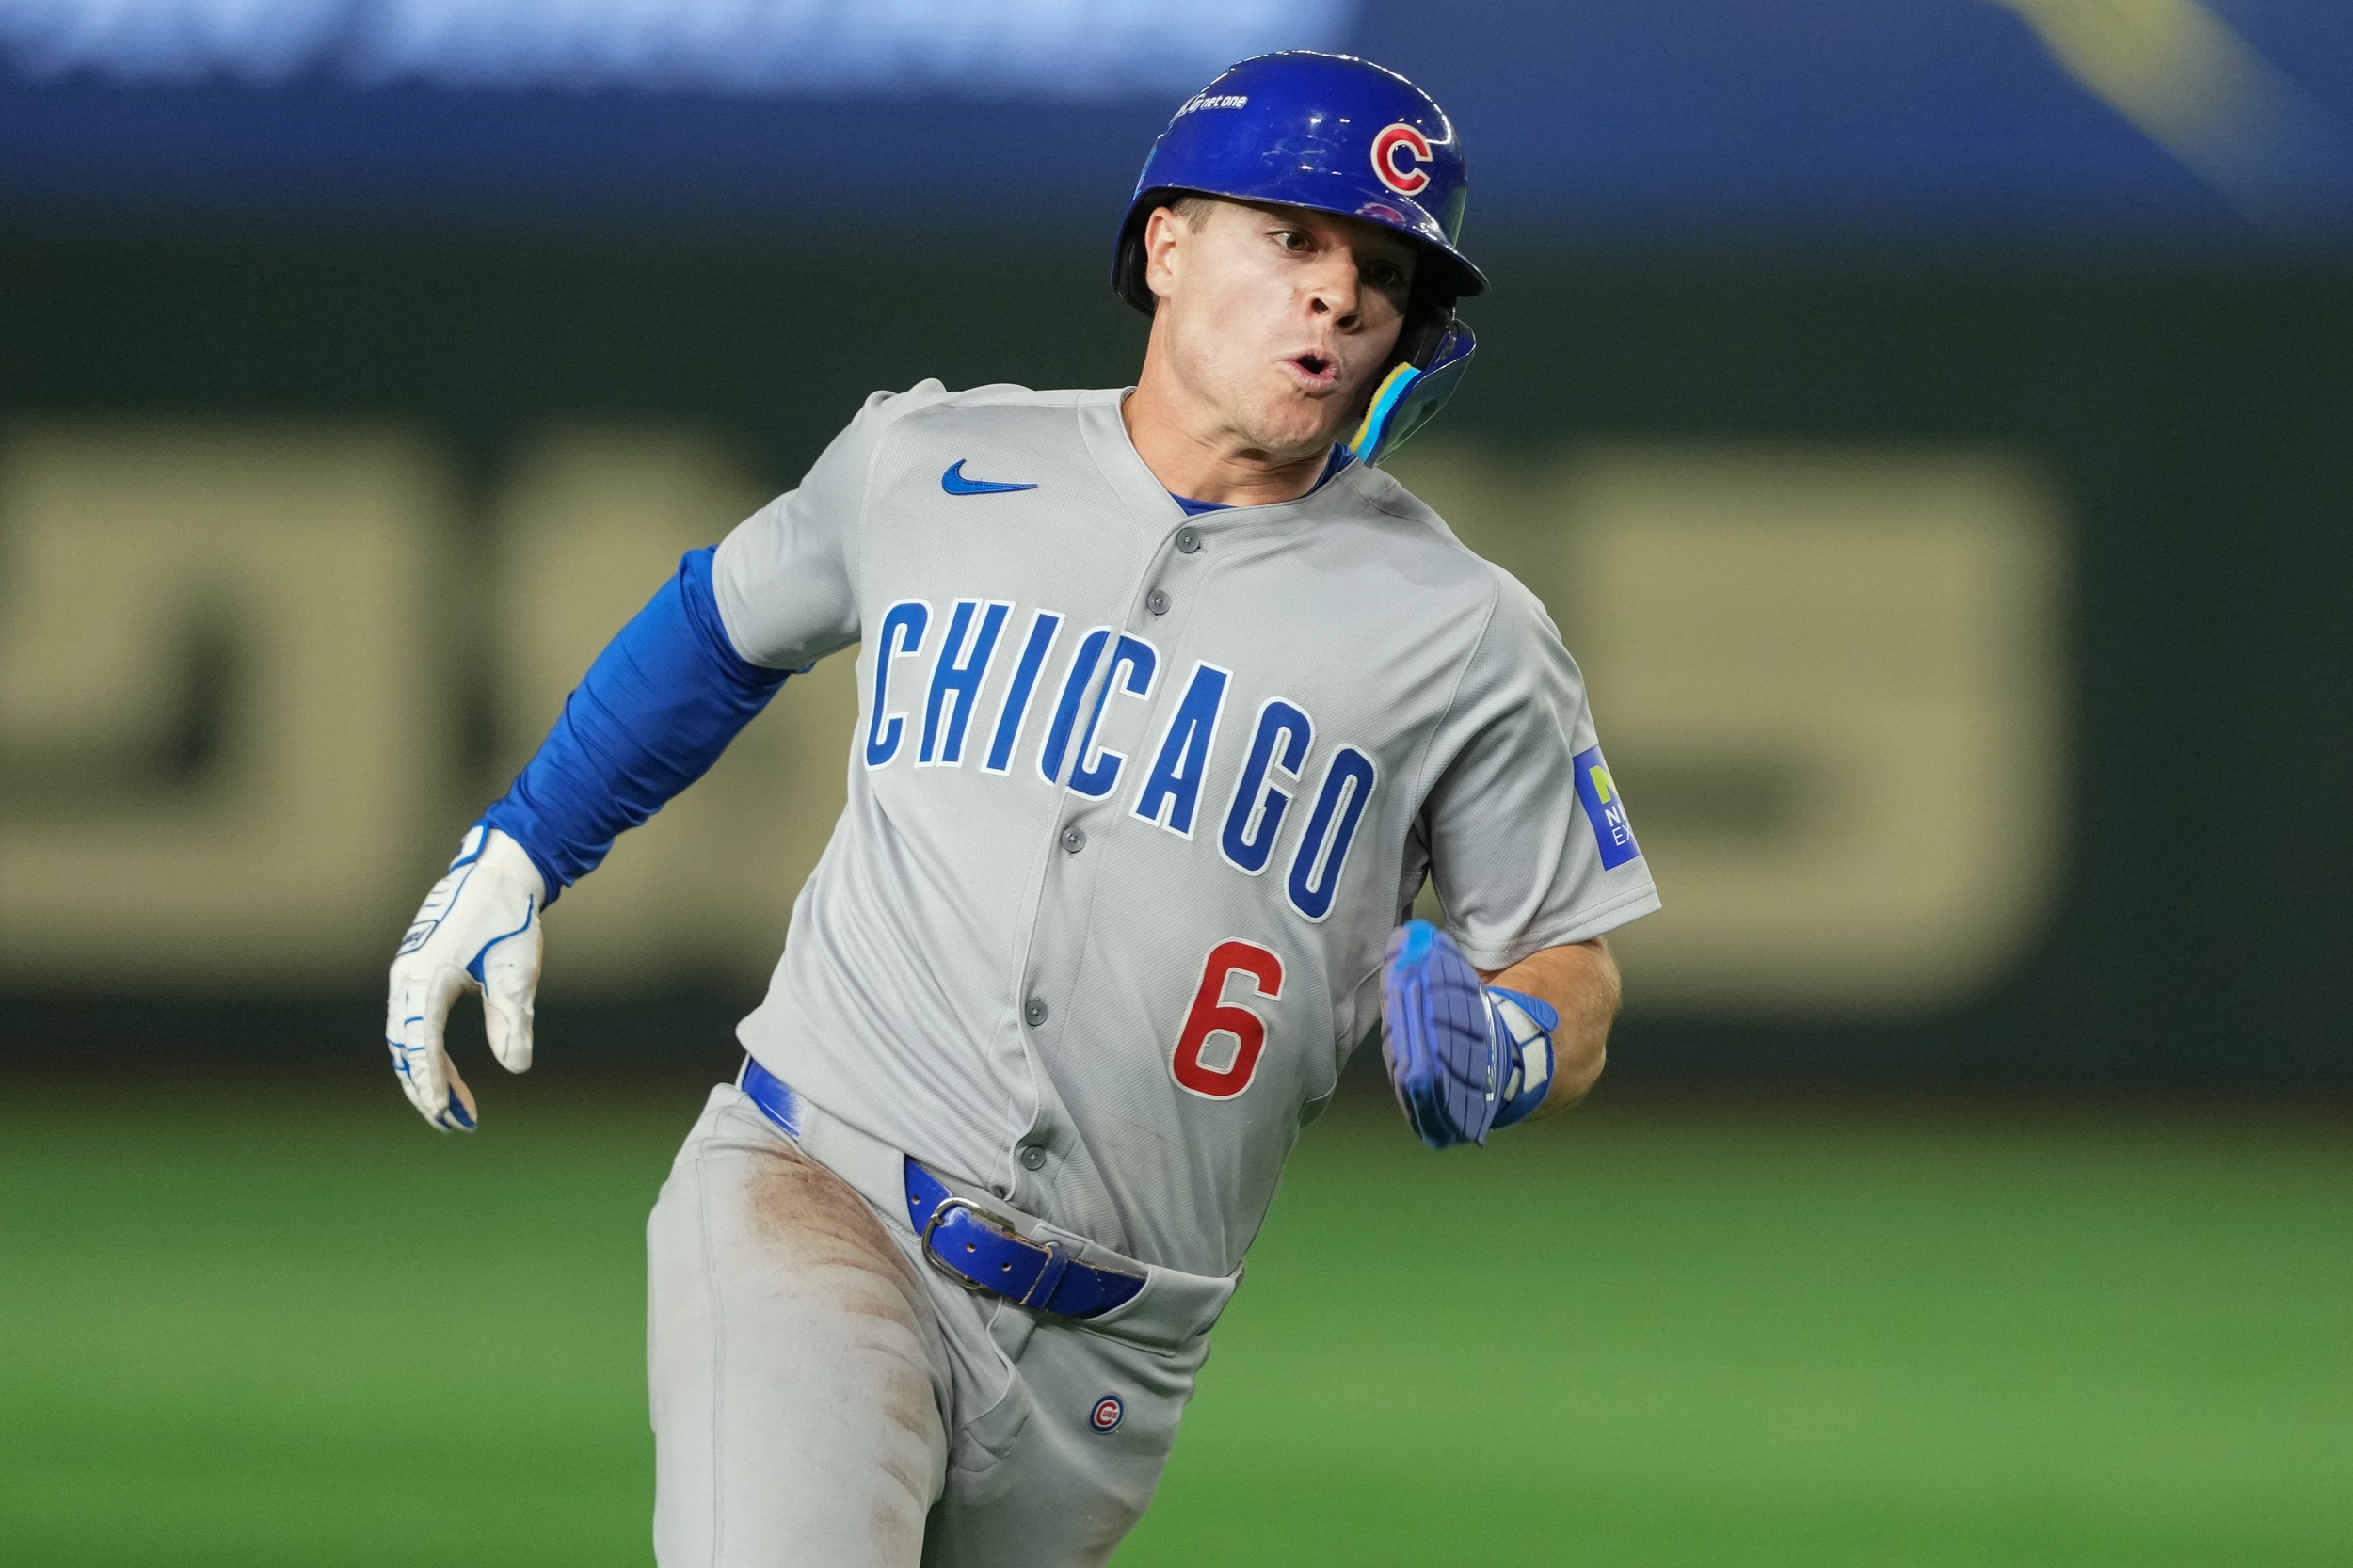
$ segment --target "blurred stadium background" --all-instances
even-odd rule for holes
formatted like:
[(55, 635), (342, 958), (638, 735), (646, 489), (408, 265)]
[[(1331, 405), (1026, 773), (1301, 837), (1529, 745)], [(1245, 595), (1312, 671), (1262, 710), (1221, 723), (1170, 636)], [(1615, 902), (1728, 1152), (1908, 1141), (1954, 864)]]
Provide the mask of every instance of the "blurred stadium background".
[[(1104, 386), (1130, 378), (1144, 328), (1103, 286), (1110, 232), (1147, 144), (1175, 104), (1234, 57), (1275, 46), (1344, 47), (1415, 74), (1463, 126), (1475, 182), (1467, 241), (1494, 276), (1477, 373), (1399, 472), (1545, 599), (1593, 680), (1603, 733), (1669, 908), (1624, 936), (1629, 1007), (1595, 1104), (1480, 1157), (1423, 1157), (1369, 1077), (1305, 1143), (1155, 1511), (1122, 1562), (2305, 1563), (2353, 1561), (2353, 10), (2323, 0), (1476, 0), (1435, 9), (1394, 0), (0, 0), (0, 1558), (32, 1564), (645, 1560), (638, 1224), (837, 811), (853, 697), (842, 660), (793, 683), (703, 785), (623, 846), (552, 918), (537, 1071), (513, 1085), (470, 1056), (488, 1130), (461, 1145), (415, 1128), (375, 1045), (381, 966), (456, 833), (528, 753), (587, 658), (675, 560), (792, 482), (867, 392), (919, 380)], [(1505, 1376), (1470, 1323), (1528, 1357)]]

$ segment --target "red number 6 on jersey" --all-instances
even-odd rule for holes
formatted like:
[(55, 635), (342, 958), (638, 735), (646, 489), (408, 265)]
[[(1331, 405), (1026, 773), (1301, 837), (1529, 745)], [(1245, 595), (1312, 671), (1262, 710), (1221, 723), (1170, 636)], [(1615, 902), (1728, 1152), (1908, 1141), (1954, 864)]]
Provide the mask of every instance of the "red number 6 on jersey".
[[(1171, 1061), (1172, 1075), (1182, 1088), (1208, 1098), (1226, 1098), (1241, 1094), (1251, 1082), (1265, 1043), (1266, 1023), (1254, 1010), (1223, 1000), (1228, 978), (1238, 972), (1252, 977), (1256, 995), (1268, 1001), (1279, 1000), (1284, 973), (1280, 958), (1264, 947), (1240, 939), (1229, 939), (1212, 948)], [(1236, 1043), (1230, 1064), (1216, 1069), (1204, 1063), (1204, 1052), (1211, 1038), (1227, 1035)]]

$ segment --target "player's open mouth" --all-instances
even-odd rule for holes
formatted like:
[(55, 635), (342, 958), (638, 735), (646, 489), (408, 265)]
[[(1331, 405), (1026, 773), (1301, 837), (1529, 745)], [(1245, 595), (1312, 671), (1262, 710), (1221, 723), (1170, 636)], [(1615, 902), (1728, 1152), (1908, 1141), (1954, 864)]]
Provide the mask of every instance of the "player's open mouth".
[(1284, 362), (1292, 368), (1302, 382), (1310, 390), (1328, 390), (1337, 385), (1338, 361), (1336, 357), (1323, 352), (1310, 350), (1288, 358)]

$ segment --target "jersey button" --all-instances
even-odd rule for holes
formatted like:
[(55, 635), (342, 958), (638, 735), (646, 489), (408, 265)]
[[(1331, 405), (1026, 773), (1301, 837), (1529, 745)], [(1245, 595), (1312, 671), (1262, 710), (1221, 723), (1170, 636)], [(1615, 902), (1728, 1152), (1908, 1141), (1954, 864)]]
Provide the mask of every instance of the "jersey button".
[(1201, 545), (1200, 537), (1194, 529), (1189, 527), (1180, 530), (1176, 536), (1176, 547), (1182, 553), (1190, 554), (1197, 552)]
[(1048, 1161), (1048, 1153), (1044, 1147), (1034, 1144), (1023, 1146), (1018, 1156), (1019, 1163), (1026, 1169), (1032, 1172), (1039, 1171)]
[(1046, 1022), (1048, 1014), (1048, 1004), (1042, 999), (1031, 998), (1024, 1005), (1023, 1016), (1027, 1023), (1033, 1028)]
[(1061, 845), (1066, 853), (1075, 855), (1083, 849), (1087, 841), (1087, 836), (1080, 826), (1073, 824), (1065, 827), (1060, 837)]
[(1170, 607), (1170, 598), (1164, 590), (1155, 588), (1147, 594), (1145, 601), (1146, 607), (1153, 616), (1164, 616)]

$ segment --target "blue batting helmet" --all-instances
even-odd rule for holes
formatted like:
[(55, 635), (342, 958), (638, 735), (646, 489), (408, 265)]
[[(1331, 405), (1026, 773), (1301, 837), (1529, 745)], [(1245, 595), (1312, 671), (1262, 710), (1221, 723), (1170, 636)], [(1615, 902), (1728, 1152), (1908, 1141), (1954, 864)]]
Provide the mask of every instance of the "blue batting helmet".
[(1357, 57), (1291, 50), (1240, 61), (1182, 104), (1148, 155), (1119, 232), (1111, 280), (1117, 293), (1148, 315), (1157, 303), (1144, 280), (1143, 232), (1150, 212), (1189, 193), (1301, 207), (1368, 220), (1407, 236), (1423, 250), (1394, 367), (1376, 389), (1351, 450), (1369, 463), (1428, 420), (1458, 383), (1476, 340), (1452, 313), (1456, 299), (1484, 292), (1487, 280), (1458, 248), (1467, 190), (1465, 163), (1453, 125), (1436, 103), (1403, 76)]

